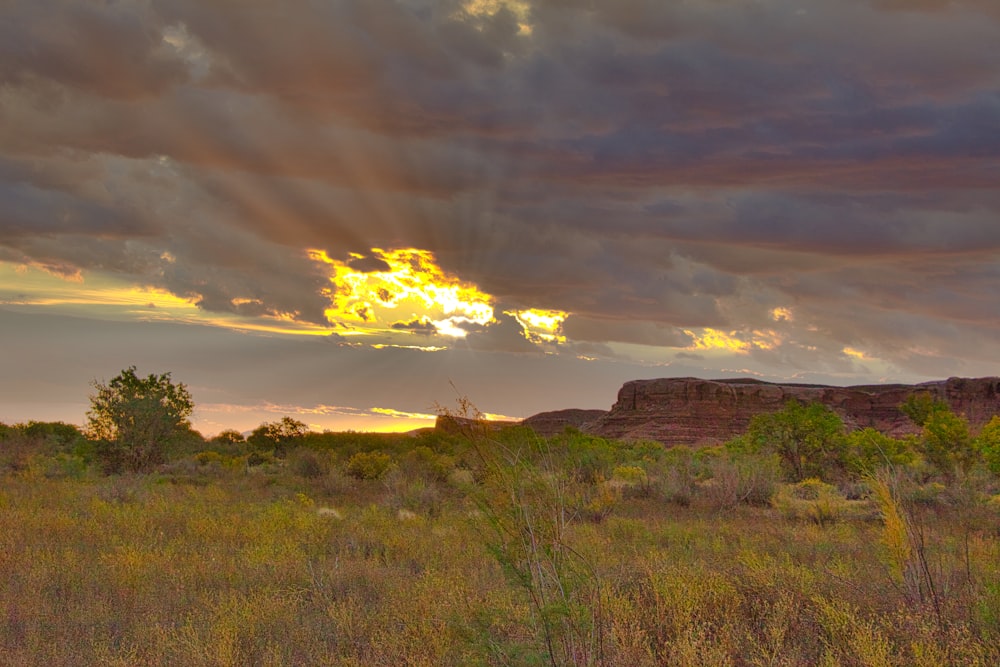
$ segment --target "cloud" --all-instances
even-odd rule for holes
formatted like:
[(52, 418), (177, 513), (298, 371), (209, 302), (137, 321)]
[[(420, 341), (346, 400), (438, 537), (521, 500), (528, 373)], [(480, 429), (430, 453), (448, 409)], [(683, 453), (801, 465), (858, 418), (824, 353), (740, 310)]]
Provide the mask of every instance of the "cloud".
[[(169, 0), (107, 2), (14, 1), (0, 30), (0, 258), (82, 277), (97, 273), (190, 299), (204, 311), (330, 327), (330, 275), (306, 253), (317, 248), (364, 275), (390, 268), (374, 249), (412, 248), (433, 253), (442, 272), (477, 288), (508, 310), (545, 309), (570, 313), (561, 330), (568, 340), (547, 351), (610, 358), (630, 344), (681, 351), (710, 329), (750, 342), (776, 331), (776, 349), (755, 349), (747, 356), (778, 373), (822, 366), (832, 374), (864, 373), (841, 350), (864, 350), (901, 373), (969, 367), (997, 352), (996, 257), (1000, 244), (997, 162), (1000, 158), (999, 9), (990, 0), (720, 3), (620, 0), (469, 3), (452, 0), (286, 2), (279, 13), (265, 0), (240, 3)], [(538, 352), (519, 323), (496, 306), (493, 325), (458, 323), (467, 351)], [(405, 331), (430, 334), (433, 324), (406, 310), (385, 321), (382, 343), (398, 344)], [(793, 310), (794, 320), (774, 322), (774, 308)]]
[(691, 343), (691, 337), (678, 329), (653, 322), (642, 321), (601, 320), (572, 315), (564, 322), (563, 331), (568, 338), (575, 341), (596, 342), (616, 342), (663, 347), (685, 347)]
[(535, 355), (540, 354), (539, 348), (527, 339), (524, 328), (514, 316), (497, 310), (494, 321), (485, 325), (470, 326), (468, 335), (464, 338), (462, 347), (473, 350), (484, 350), (510, 353), (531, 354)]
[(419, 334), (429, 336), (437, 333), (437, 328), (434, 323), (426, 319), (416, 318), (408, 322), (402, 321), (395, 322), (390, 325), (392, 329), (408, 331)]

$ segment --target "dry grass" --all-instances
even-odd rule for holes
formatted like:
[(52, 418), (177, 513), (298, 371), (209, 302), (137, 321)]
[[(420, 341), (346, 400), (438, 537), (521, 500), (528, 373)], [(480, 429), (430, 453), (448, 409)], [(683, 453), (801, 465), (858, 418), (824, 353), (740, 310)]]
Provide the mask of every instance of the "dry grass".
[[(5, 475), (0, 491), (0, 652), (4, 665), (598, 665), (1000, 665), (1000, 551), (995, 510), (971, 505), (937, 501), (918, 512), (878, 485), (866, 512), (842, 512), (836, 522), (804, 520), (763, 504), (718, 504), (711, 484), (689, 486), (689, 502), (678, 503), (655, 492), (656, 477), (639, 480), (654, 491), (618, 494), (611, 510), (597, 515), (585, 510), (605, 482), (568, 471), (561, 480), (581, 480), (564, 502), (567, 521), (559, 524), (558, 545), (588, 564), (586, 596), (572, 597), (575, 624), (599, 617), (601, 650), (561, 650), (554, 658), (541, 643), (529, 589), (512, 582), (488, 549), (473, 491), (477, 470), (435, 470), (412, 463), (379, 480), (358, 480), (327, 464), (323, 474), (296, 474), (293, 465), (259, 469), (224, 465), (176, 466), (170, 475), (126, 477), (46, 477), (27, 469)], [(921, 585), (933, 585), (935, 600), (906, 585), (917, 545), (922, 550)], [(539, 541), (520, 563), (555, 562), (564, 555)], [(623, 456), (610, 466), (642, 465)], [(534, 502), (527, 491), (519, 502)]]

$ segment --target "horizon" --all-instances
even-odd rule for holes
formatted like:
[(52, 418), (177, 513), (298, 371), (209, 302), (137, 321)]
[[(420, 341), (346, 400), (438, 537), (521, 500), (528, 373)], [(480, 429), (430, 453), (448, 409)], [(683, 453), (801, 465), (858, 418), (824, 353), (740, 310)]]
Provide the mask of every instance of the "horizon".
[[(390, 428), (370, 428), (360, 428), (348, 427), (341, 429), (332, 429), (311, 424), (306, 424), (310, 432), (323, 433), (348, 433), (352, 432), (389, 435), (413, 433), (435, 427), (437, 419), (443, 415), (453, 414), (448, 406), (440, 405), (435, 407), (439, 412), (433, 415), (386, 415), (394, 418)], [(851, 385), (833, 385), (787, 382), (775, 383), (751, 377), (704, 378), (692, 376), (677, 377), (668, 376), (657, 378), (648, 378), (641, 380), (630, 380), (625, 383), (662, 380), (686, 380), (731, 383), (745, 382), (775, 384), (804, 387), (832, 387), (855, 388), (886, 387), (918, 387), (923, 385), (947, 382), (951, 380), (969, 380), (984, 379), (995, 376), (984, 376), (979, 378), (959, 377), (954, 376), (910, 384), (890, 383)], [(480, 418), (487, 422), (508, 423), (516, 424), (537, 416), (575, 410), (601, 410), (607, 412), (614, 408), (612, 404), (606, 408), (580, 408), (573, 406), (551, 409), (519, 417), (482, 412)], [(197, 427), (199, 406), (195, 404), (194, 414), (191, 420), (191, 428), (206, 439), (210, 439), (225, 430), (236, 430), (246, 437), (258, 426), (271, 421), (280, 421), (280, 417), (270, 418), (243, 429), (225, 427), (215, 432), (204, 433)], [(64, 422), (78, 427), (82, 430), (86, 429), (85, 420), (75, 422), (62, 419), (0, 419), (0, 423), (10, 425), (25, 424), (35, 421)], [(411, 421), (402, 421), (399, 417), (405, 417)], [(283, 413), (281, 417), (292, 415)]]
[(202, 433), (248, 429), (289, 415), (316, 430), (393, 432), (419, 428), (463, 396), (488, 413), (516, 418), (567, 408), (608, 409), (626, 380), (689, 376), (848, 386), (1000, 375), (1000, 92), (1000, 5), (990, 0), (710, 3), (514, 0), (404, 0), (376, 5), (358, 0), (242, 4), (239, 13), (214, 0), (126, 0), (114, 3), (14, 0), (0, 34), (0, 343), (0, 420), (84, 422), (92, 384), (131, 366), (187, 384), (196, 404), (193, 426)]

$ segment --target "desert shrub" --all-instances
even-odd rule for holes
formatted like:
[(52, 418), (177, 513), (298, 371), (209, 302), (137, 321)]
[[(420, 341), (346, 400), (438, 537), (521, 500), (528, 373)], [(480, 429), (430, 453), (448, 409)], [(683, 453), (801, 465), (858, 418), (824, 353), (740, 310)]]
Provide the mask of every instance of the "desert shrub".
[(406, 475), (398, 468), (393, 468), (382, 476), (382, 483), (386, 491), (386, 498), (388, 506), (397, 512), (401, 510), (413, 512), (421, 515), (436, 516), (440, 514), (444, 506), (444, 497), (438, 485), (421, 477), (413, 478)]
[(668, 502), (684, 507), (690, 505), (696, 489), (696, 480), (688, 467), (677, 466), (668, 468), (661, 473), (658, 486), (660, 495)]
[(769, 504), (782, 475), (777, 456), (761, 454), (744, 454), (731, 457), (717, 457), (708, 465), (709, 477), (698, 486), (699, 495), (705, 499), (711, 507), (718, 509), (727, 509), (742, 504), (765, 506)]
[(913, 506), (920, 506), (931, 507), (943, 504), (947, 487), (943, 484), (937, 481), (933, 481), (921, 484), (912, 483), (900, 485), (901, 499)]
[(619, 503), (621, 499), (621, 487), (608, 480), (598, 480), (595, 484), (589, 485), (590, 489), (582, 506), (582, 515), (591, 521), (600, 522), (608, 517)]
[(739, 457), (736, 461), (739, 478), (738, 492), (742, 502), (750, 505), (763, 506), (768, 505), (781, 479), (780, 464), (776, 456), (759, 455), (753, 456)]
[(86, 476), (89, 468), (87, 461), (75, 455), (63, 452), (52, 455), (37, 454), (29, 456), (25, 461), (25, 465), (21, 472), (30, 478), (43, 477), (53, 479), (63, 478), (80, 479)]
[(617, 487), (624, 497), (648, 497), (651, 490), (650, 481), (645, 469), (641, 467), (632, 465), (624, 465), (615, 467), (612, 474), (611, 482), (613, 486)]
[(435, 452), (429, 447), (425, 445), (420, 445), (404, 453), (400, 458), (400, 468), (410, 476), (417, 476), (438, 482), (446, 481), (456, 465), (455, 458), (447, 454), (440, 454)]
[[(724, 445), (700, 448), (691, 453), (691, 462), (694, 472), (698, 479), (707, 479), (711, 478), (712, 465), (719, 460), (732, 458), (736, 452), (729, 450), (729, 442)], [(750, 453), (748, 452), (741, 452), (744, 454)], [(687, 449), (684, 446), (680, 449)]]
[(252, 450), (247, 456), (246, 462), (248, 467), (254, 467), (275, 463), (275, 457), (271, 451)]
[(457, 468), (449, 474), (447, 482), (452, 487), (462, 490), (468, 490), (476, 483), (476, 479), (472, 470), (464, 468)]
[(81, 455), (81, 449), (86, 450), (87, 439), (77, 426), (60, 422), (48, 422), (30, 421), (26, 424), (16, 426), (15, 430), (20, 432), (26, 437), (35, 441), (52, 453), (70, 453)]
[(322, 477), (326, 472), (326, 467), (320, 453), (300, 447), (292, 451), (289, 455), (289, 466), (293, 473), (300, 477), (308, 479), (314, 479)]
[(636, 440), (628, 443), (626, 450), (631, 459), (638, 461), (655, 462), (669, 456), (670, 452), (677, 447), (669, 447), (657, 441), (645, 440)]
[(207, 450), (196, 453), (193, 458), (201, 465), (213, 465), (211, 464), (221, 465), (224, 459), (223, 455), (218, 452), (210, 450)]
[[(527, 429), (513, 429), (501, 438), (484, 431), (469, 433), (468, 447), (478, 460), (479, 484), (469, 489), (477, 506), (476, 523), (486, 547), (511, 584), (519, 588), (530, 608), (533, 633), (531, 655), (521, 655), (516, 664), (602, 664), (607, 627), (601, 605), (603, 595), (601, 581), (588, 556), (571, 545), (571, 530), (585, 503), (594, 501), (593, 491), (614, 493), (605, 481), (614, 462), (614, 449), (606, 440), (570, 433), (548, 442)], [(467, 420), (481, 415), (467, 399), (459, 400), (459, 416)]]
[(574, 434), (552, 443), (547, 453), (554, 461), (561, 455), (560, 467), (569, 472), (576, 481), (593, 484), (611, 477), (612, 470), (617, 460), (616, 450), (610, 442), (602, 438), (581, 434)]
[(781, 485), (772, 499), (773, 506), (788, 519), (797, 520), (807, 520), (822, 526), (840, 520), (847, 506), (846, 498), (833, 486), (815, 478), (809, 478), (793, 485)]
[(694, 452), (687, 446), (676, 446), (664, 449), (658, 458), (647, 462), (646, 467), (647, 473), (650, 479), (650, 486), (665, 501), (682, 506), (690, 505), (694, 493), (697, 480), (697, 471), (701, 466), (695, 462)]
[(392, 456), (378, 451), (371, 452), (358, 452), (349, 459), (346, 466), (346, 472), (353, 477), (363, 480), (375, 480), (381, 478), (393, 465)]

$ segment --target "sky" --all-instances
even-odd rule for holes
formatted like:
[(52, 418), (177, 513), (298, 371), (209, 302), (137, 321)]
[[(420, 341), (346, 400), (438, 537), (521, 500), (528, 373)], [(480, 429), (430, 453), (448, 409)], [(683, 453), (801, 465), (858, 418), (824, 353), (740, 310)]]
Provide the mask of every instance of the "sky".
[(194, 426), (207, 435), (291, 416), (318, 430), (407, 430), (423, 425), (462, 395), (488, 414), (512, 419), (561, 408), (609, 408), (626, 380), (659, 377), (738, 377), (841, 385), (1000, 375), (1000, 2), (990, 0), (5, 0), (0, 12), (0, 421), (60, 420), (83, 425), (92, 387), (134, 364), (140, 374), (165, 373), (187, 386), (195, 401)]

